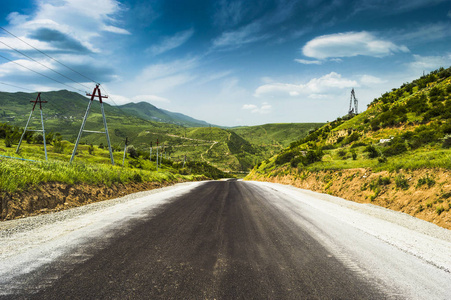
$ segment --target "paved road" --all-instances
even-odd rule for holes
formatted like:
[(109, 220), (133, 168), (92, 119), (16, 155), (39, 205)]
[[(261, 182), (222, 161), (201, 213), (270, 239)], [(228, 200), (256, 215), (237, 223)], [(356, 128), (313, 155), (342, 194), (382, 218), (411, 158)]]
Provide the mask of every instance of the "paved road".
[[(439, 299), (451, 290), (450, 274), (446, 267), (435, 265), (364, 232), (344, 223), (342, 219), (334, 219), (317, 207), (296, 203), (289, 191), (285, 194), (266, 185), (236, 181), (220, 181), (203, 183), (161, 205), (141, 212), (140, 216), (124, 222), (113, 230), (106, 230), (103, 236), (90, 238), (41, 266), (17, 276), (19, 283), (6, 298), (51, 299), (150, 299), (158, 298), (177, 299), (372, 299), (422, 297), (421, 291), (430, 297)], [(430, 281), (436, 281), (432, 276), (437, 276), (436, 288)], [(432, 287), (440, 290), (429, 291)]]

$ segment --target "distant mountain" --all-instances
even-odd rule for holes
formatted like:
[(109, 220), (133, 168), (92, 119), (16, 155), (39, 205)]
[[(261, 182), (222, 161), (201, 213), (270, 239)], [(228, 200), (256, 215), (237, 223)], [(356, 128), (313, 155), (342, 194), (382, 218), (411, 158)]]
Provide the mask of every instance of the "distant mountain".
[[(121, 115), (126, 115), (129, 117), (136, 117), (146, 120), (173, 124), (190, 127), (204, 127), (211, 126), (207, 122), (195, 119), (180, 113), (171, 112), (158, 108), (148, 102), (132, 103), (119, 106), (111, 106), (106, 98), (104, 101), (106, 114)], [(48, 102), (44, 104), (44, 114), (48, 117), (77, 118), (82, 118), (86, 110), (89, 99), (83, 95), (65, 90), (46, 92), (41, 93), (41, 99)], [(15, 124), (14, 120), (21, 119), (28, 116), (32, 106), (29, 101), (36, 99), (37, 93), (12, 93), (0, 92), (0, 109), (2, 113), (0, 116), (0, 122), (11, 121)]]
[(211, 125), (206, 122), (199, 120), (193, 118), (180, 113), (176, 113), (161, 109), (160, 109), (149, 103), (145, 102), (141, 102), (137, 103), (130, 103), (117, 107), (131, 115), (134, 115), (146, 120), (169, 123), (185, 126), (192, 127), (207, 127)]
[[(117, 151), (122, 151), (126, 138), (131, 145), (147, 154), (151, 145), (156, 146), (157, 142), (174, 161), (184, 159), (207, 162), (225, 171), (248, 171), (255, 164), (274, 155), (286, 145), (300, 138), (305, 137), (310, 130), (317, 128), (320, 124), (277, 124), (230, 129), (224, 128), (218, 128), (207, 123), (179, 113), (175, 113), (160, 109), (146, 102), (128, 104), (120, 106), (109, 106), (109, 99), (105, 99), (105, 110), (109, 134), (113, 148)], [(74, 142), (79, 132), (89, 99), (79, 94), (64, 90), (52, 92), (41, 93), (41, 99), (48, 102), (43, 105), (45, 129), (48, 134), (55, 133), (60, 133), (64, 139)], [(28, 119), (32, 106), (31, 100), (36, 99), (37, 93), (0, 93), (0, 123), (6, 123), (13, 126), (24, 127)], [(103, 121), (98, 101), (92, 105), (85, 129), (90, 131), (83, 133), (81, 142), (85, 144), (103, 145), (107, 143), (105, 135), (92, 132), (93, 131), (103, 131)], [(31, 129), (40, 129), (41, 125), (40, 121), (39, 110), (33, 113), (33, 118), (29, 125)]]

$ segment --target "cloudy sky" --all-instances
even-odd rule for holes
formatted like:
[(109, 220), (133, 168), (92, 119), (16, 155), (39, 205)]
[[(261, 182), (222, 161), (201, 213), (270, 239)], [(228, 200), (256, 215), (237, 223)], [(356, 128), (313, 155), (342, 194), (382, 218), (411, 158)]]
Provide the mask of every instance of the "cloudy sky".
[(147, 101), (161, 108), (183, 113), (214, 124), (229, 126), (284, 122), (316, 122), (331, 121), (347, 113), (351, 89), (354, 87), (361, 111), (375, 98), (387, 91), (437, 68), (451, 66), (451, 2), (447, 0), (246, 0), (95, 0), (2, 0), (0, 11), (0, 91), (42, 91), (66, 89), (81, 93), (91, 91), (97, 81), (111, 97), (109, 102), (113, 104)]

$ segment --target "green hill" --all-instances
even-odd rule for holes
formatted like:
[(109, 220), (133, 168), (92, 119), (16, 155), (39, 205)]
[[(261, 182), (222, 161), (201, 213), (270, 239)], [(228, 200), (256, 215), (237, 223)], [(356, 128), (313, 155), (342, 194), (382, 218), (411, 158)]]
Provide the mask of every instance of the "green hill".
[[(149, 153), (151, 143), (155, 148), (157, 140), (164, 149), (166, 156), (178, 161), (184, 160), (186, 155), (189, 161), (209, 162), (215, 166), (225, 171), (248, 171), (258, 162), (271, 156), (285, 145), (299, 137), (305, 136), (308, 131), (317, 125), (311, 124), (272, 124), (264, 125), (263, 134), (257, 132), (261, 131), (257, 126), (242, 128), (228, 129), (212, 127), (206, 127), (207, 123), (199, 121), (184, 115), (161, 110), (150, 104), (142, 102), (136, 104), (132, 103), (117, 107), (104, 103), (110, 137), (113, 147), (117, 151), (123, 149), (126, 137), (137, 150)], [(74, 142), (79, 131), (88, 103), (89, 99), (79, 94), (62, 90), (62, 91), (41, 93), (42, 101), (49, 101), (43, 107), (46, 130), (48, 134), (55, 133), (60, 133), (63, 139)], [(27, 121), (32, 105), (29, 101), (35, 99), (37, 94), (19, 93), (0, 93), (0, 123), (4, 123), (14, 126), (23, 127)], [(103, 122), (98, 102), (94, 102), (92, 106), (85, 128), (86, 130), (103, 131)], [(92, 133), (83, 133), (81, 143), (102, 146), (106, 145), (105, 135)], [(35, 111), (30, 127), (35, 128), (40, 128), (39, 111)], [(277, 137), (280, 141), (274, 144), (267, 142)], [(189, 127), (189, 124), (200, 126), (205, 127)], [(158, 122), (154, 120), (165, 120), (165, 122)]]
[(387, 207), (404, 211), (451, 229), (451, 217), (449, 211), (451, 207), (451, 187), (448, 177), (451, 173), (451, 68), (445, 69), (441, 68), (410, 83), (406, 83), (374, 100), (363, 113), (339, 118), (322, 126), (305, 137), (292, 143), (276, 155), (255, 167), (248, 178), (263, 180), (270, 180), (294, 184), (298, 186), (332, 194), (361, 202), (371, 202)]
[(145, 120), (169, 123), (174, 124), (191, 127), (202, 127), (209, 126), (208, 122), (198, 120), (185, 115), (180, 113), (176, 113), (161, 109), (160, 109), (149, 103), (145, 102), (141, 102), (137, 103), (130, 103), (117, 107), (131, 115), (133, 115)]

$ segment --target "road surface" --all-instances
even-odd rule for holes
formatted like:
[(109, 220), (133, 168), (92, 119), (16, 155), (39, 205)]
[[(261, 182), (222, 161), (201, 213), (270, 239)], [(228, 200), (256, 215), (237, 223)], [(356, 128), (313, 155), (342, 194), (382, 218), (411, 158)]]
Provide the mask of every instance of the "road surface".
[(232, 180), (184, 184), (150, 193), (143, 193), (114, 202), (67, 212), (7, 222), (0, 225), (0, 298), (13, 299), (239, 299), (449, 299), (451, 292), (451, 235), (449, 231), (405, 215), (369, 205), (357, 204), (333, 197), (275, 184), (237, 181)]

